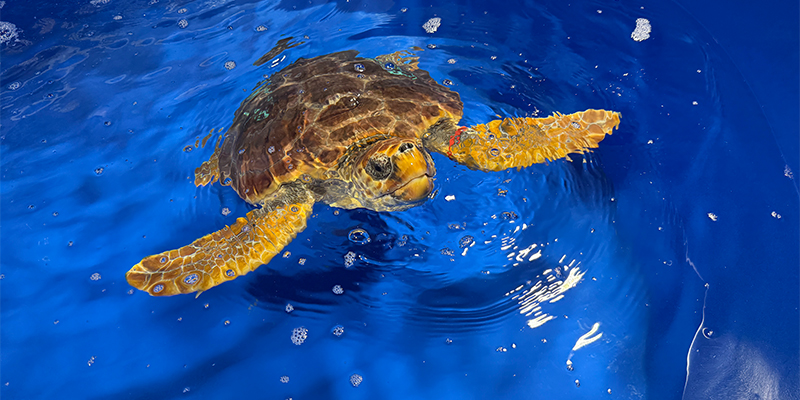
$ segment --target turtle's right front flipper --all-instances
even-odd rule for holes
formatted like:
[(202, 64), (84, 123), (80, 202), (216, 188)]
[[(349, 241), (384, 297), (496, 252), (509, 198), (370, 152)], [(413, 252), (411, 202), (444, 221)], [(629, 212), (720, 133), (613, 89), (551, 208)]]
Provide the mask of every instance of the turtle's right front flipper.
[(305, 187), (298, 185), (287, 185), (278, 190), (275, 199), (262, 208), (249, 212), (245, 218), (238, 218), (235, 224), (196, 240), (188, 246), (147, 257), (130, 269), (126, 275), (129, 284), (154, 296), (164, 296), (203, 291), (247, 273), (267, 263), (306, 227), (306, 221), (312, 211), (313, 199), (311, 194)]

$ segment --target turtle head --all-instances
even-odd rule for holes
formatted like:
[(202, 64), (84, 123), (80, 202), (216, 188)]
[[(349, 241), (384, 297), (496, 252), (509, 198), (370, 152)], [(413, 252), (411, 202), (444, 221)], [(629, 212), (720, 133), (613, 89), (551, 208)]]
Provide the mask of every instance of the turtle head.
[(353, 170), (352, 180), (356, 187), (366, 206), (377, 211), (386, 211), (401, 210), (412, 206), (419, 202), (424, 201), (433, 189), (433, 177), (436, 173), (432, 158), (417, 139), (389, 138), (372, 144), (357, 160)]

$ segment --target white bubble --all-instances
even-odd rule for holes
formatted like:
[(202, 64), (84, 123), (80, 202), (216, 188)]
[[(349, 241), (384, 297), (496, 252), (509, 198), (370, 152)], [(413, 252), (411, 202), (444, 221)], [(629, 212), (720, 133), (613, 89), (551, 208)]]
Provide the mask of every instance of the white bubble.
[(101, 275), (98, 273), (93, 273), (90, 277), (91, 280), (93, 281), (97, 281), (101, 279)]
[(285, 305), (285, 310), (287, 313), (291, 313), (294, 309), (293, 305), (289, 303), (287, 303), (286, 307)]
[(178, 14), (183, 14), (187, 12), (187, 9), (186, 8), (182, 8), (177, 11)]
[(189, 24), (187, 20), (186, 19), (182, 19), (178, 21), (178, 26), (183, 29), (184, 28), (188, 27)]
[(12, 91), (19, 89), (21, 87), (21, 83), (17, 81), (18, 82), (12, 82), (12, 83), (8, 85), (8, 89)]
[(707, 215), (712, 221), (716, 221), (718, 220), (718, 216), (716, 214), (712, 213), (708, 213)]
[(441, 25), (441, 18), (435, 17), (430, 19), (421, 27), (428, 33), (432, 33), (436, 32)]
[(356, 256), (355, 252), (349, 251), (344, 257), (345, 263), (345, 267), (348, 268), (352, 267), (354, 263)]
[(293, 330), (291, 337), (292, 342), (296, 345), (300, 345), (307, 339), (308, 331), (305, 327), (298, 327)]
[(289, 377), (285, 375), (280, 377), (280, 382), (285, 384), (289, 382)]
[(338, 337), (342, 336), (344, 332), (344, 327), (341, 325), (336, 325), (332, 330), (333, 335), (334, 335)]
[(235, 68), (236, 67), (236, 63), (233, 61), (227, 61), (224, 65), (224, 66), (227, 70), (231, 70)]
[(333, 293), (339, 295), (343, 294), (344, 292), (343, 287), (342, 289), (341, 285), (335, 285), (332, 289)]
[(640, 18), (636, 20), (636, 26), (634, 30), (631, 34), (631, 38), (636, 41), (644, 41), (650, 37), (651, 29), (650, 21), (644, 18)]
[(354, 387), (358, 387), (363, 381), (363, 377), (361, 375), (357, 374), (353, 374), (350, 378), (350, 382)]
[(12, 40), (16, 40), (19, 34), (19, 30), (17, 29), (15, 24), (7, 22), (0, 21), (0, 44), (4, 44), (9, 42)]

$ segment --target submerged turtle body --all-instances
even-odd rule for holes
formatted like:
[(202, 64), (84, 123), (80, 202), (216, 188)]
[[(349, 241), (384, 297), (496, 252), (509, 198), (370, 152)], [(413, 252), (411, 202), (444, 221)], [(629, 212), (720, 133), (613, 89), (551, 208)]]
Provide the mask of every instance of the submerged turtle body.
[(189, 245), (144, 258), (125, 275), (132, 286), (157, 296), (200, 292), (249, 272), (270, 261), (303, 229), (316, 201), (342, 208), (365, 208), (377, 211), (403, 210), (423, 202), (431, 193), (436, 172), (430, 152), (438, 152), (472, 169), (487, 171), (520, 168), (595, 148), (621, 122), (619, 113), (602, 110), (589, 110), (566, 115), (558, 113), (545, 118), (509, 118), (469, 127), (458, 127), (463, 105), (458, 94), (435, 82), (426, 71), (417, 69), (415, 57), (404, 51), (371, 59), (357, 57), (356, 50), (299, 60), (275, 74), (243, 101), (221, 145), (217, 145), (214, 154), (196, 170), (195, 184), (202, 187), (219, 179), (222, 185), (230, 186), (245, 200), (258, 207), (232, 225), (198, 239)]
[[(357, 51), (346, 51), (309, 59), (301, 59), (274, 75), (242, 103), (218, 152), (217, 167), (221, 183), (232, 187), (242, 198), (253, 204), (259, 204), (275, 192), (281, 185), (301, 179), (321, 181), (340, 177), (339, 169), (358, 153), (358, 149), (389, 138), (410, 139), (422, 148), (421, 135), (443, 117), (457, 122), (462, 116), (462, 103), (458, 94), (436, 83), (427, 72), (399, 63), (356, 57)], [(328, 203), (337, 203), (349, 209), (358, 203), (333, 199)]]

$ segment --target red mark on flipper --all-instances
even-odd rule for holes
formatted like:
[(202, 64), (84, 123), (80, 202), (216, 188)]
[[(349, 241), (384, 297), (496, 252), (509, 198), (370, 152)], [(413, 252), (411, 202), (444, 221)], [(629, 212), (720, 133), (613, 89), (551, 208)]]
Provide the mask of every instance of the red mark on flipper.
[(449, 144), (447, 154), (449, 158), (454, 159), (454, 157), (451, 151), (452, 146), (459, 144), (461, 140), (461, 134), (467, 130), (466, 126), (462, 127), (459, 127), (450, 138), (449, 140)]

